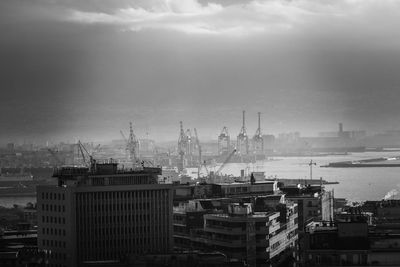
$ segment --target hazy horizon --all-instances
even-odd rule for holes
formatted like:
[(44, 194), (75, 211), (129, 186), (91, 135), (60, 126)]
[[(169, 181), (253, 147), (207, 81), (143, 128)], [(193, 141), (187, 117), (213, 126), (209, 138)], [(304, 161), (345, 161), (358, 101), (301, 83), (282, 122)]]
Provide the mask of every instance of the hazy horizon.
[(327, 3), (315, 0), (261, 0), (257, 1), (187, 0), (114, 1), (98, 0), (50, 0), (22, 1), (4, 0), (0, 2), (0, 92), (0, 142), (37, 142), (69, 140), (103, 140), (120, 139), (119, 130), (128, 131), (129, 120), (134, 123), (136, 135), (162, 141), (177, 140), (179, 132), (179, 121), (183, 121), (185, 129), (197, 128), (201, 140), (215, 139), (224, 125), (235, 138), (241, 127), (241, 111), (246, 109), (246, 125), (250, 137), (257, 129), (257, 112), (262, 112), (262, 129), (264, 134), (298, 131), (304, 136), (310, 136), (322, 131), (336, 131), (338, 122), (343, 122), (345, 130), (364, 130), (371, 132), (400, 129), (398, 115), (400, 111), (400, 77), (397, 72), (400, 66), (400, 37), (398, 33), (400, 2), (371, 0), (340, 0)]

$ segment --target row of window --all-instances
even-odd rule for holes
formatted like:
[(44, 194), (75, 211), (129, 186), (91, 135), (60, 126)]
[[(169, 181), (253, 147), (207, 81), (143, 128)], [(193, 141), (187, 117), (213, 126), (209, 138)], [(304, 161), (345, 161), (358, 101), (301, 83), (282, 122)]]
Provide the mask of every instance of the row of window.
[(119, 226), (121, 227), (111, 227), (109, 226), (100, 228), (92, 228), (88, 229), (84, 226), (78, 229), (78, 234), (83, 235), (102, 236), (113, 235), (111, 236), (118, 235), (131, 235), (135, 234), (136, 235), (153, 234), (157, 235), (160, 233), (166, 233), (168, 228), (167, 229), (167, 225), (151, 225), (147, 224), (147, 225), (139, 227), (135, 227), (124, 225)]
[(151, 199), (155, 197), (161, 197), (166, 198), (169, 194), (169, 189), (164, 189), (162, 190), (152, 190), (118, 191), (96, 192), (86, 192), (78, 194), (78, 199), (82, 199), (84, 198), (89, 201), (94, 200), (111, 200), (119, 202), (125, 202), (131, 198), (136, 199), (138, 198), (142, 200), (146, 198)]
[(102, 225), (111, 223), (114, 224), (127, 224), (131, 223), (140, 224), (153, 223), (153, 220), (169, 220), (165, 215), (153, 214), (132, 214), (131, 216), (125, 215), (113, 215), (97, 216), (92, 213), (86, 214), (82, 216), (82, 213), (80, 213), (77, 220), (80, 224), (89, 223), (93, 225)]
[(48, 257), (51, 259), (59, 260), (63, 260), (65, 261), (67, 257), (66, 253), (57, 252), (53, 252), (49, 254), (48, 253)]
[(44, 192), (42, 192), (41, 197), (42, 195), (42, 199), (53, 200), (65, 200), (65, 194), (63, 193)]
[(41, 206), (43, 211), (48, 211), (61, 212), (65, 212), (65, 206), (63, 205), (58, 205), (46, 204), (42, 204)]
[(42, 223), (48, 223), (61, 224), (65, 224), (66, 222), (66, 221), (65, 217), (60, 217), (46, 216), (42, 216)]
[(127, 202), (128, 200), (123, 201), (125, 202), (117, 203), (87, 203), (89, 202), (80, 203), (80, 207), (83, 208), (90, 208), (96, 211), (115, 211), (144, 210), (160, 210), (161, 206), (165, 206), (169, 204), (165, 202), (142, 202), (142, 201), (134, 203)]
[(42, 228), (42, 234), (51, 235), (66, 236), (66, 230), (64, 229), (45, 228)]
[(66, 242), (64, 241), (57, 240), (53, 240), (43, 239), (42, 242), (42, 246), (52, 247), (65, 248), (66, 248)]

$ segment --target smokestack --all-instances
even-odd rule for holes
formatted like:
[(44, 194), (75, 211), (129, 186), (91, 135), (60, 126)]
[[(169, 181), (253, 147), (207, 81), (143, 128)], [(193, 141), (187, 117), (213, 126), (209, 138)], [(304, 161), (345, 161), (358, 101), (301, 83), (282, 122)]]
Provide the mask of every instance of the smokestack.
[(341, 123), (339, 123), (339, 133), (343, 133), (343, 124)]

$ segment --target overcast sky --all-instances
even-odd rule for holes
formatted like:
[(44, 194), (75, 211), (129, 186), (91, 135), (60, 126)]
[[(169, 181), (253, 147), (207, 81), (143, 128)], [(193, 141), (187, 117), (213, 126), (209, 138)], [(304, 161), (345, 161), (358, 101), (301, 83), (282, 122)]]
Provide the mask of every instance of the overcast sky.
[(203, 139), (215, 138), (225, 124), (235, 137), (241, 127), (241, 110), (247, 110), (247, 131), (252, 136), (256, 129), (258, 111), (262, 112), (262, 133), (276, 133), (288, 131), (299, 131), (306, 135), (315, 134), (319, 131), (336, 130), (338, 122), (343, 122), (345, 129), (364, 129), (375, 132), (381, 129), (400, 129), (400, 0), (338, 0), (332, 1), (310, 0), (261, 0), (257, 1), (221, 0), (116, 0), (0, 0), (0, 138), (4, 141), (28, 141), (119, 138), (119, 129), (127, 130), (129, 121), (133, 121), (138, 137), (144, 137), (147, 131), (150, 137), (160, 140), (175, 140), (179, 132), (179, 121), (183, 120), (185, 128), (196, 128)]

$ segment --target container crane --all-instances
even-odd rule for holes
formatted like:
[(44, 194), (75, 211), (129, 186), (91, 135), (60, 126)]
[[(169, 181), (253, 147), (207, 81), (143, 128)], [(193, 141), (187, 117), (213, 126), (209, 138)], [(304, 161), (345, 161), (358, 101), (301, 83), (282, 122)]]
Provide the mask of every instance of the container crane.
[(261, 114), (262, 113), (258, 112), (258, 127), (254, 136), (253, 137), (253, 144), (254, 152), (257, 153), (263, 153), (264, 151), (264, 141), (262, 136), (261, 125)]
[(245, 154), (249, 154), (249, 145), (247, 132), (245, 124), (245, 112), (243, 109), (242, 115), (242, 126), (240, 131), (237, 137), (237, 147), (241, 155)]
[(187, 147), (188, 142), (187, 137), (184, 131), (182, 121), (180, 121), (180, 134), (178, 140), (178, 153), (180, 157), (178, 165), (178, 170), (179, 172), (183, 171), (184, 165), (184, 157), (186, 153)]
[(195, 127), (194, 130), (196, 141), (196, 145), (198, 150), (199, 162), (200, 167), (202, 163), (202, 150), (198, 136), (197, 131), (197, 130)]
[(132, 121), (131, 123), (130, 121), (130, 134), (128, 139), (127, 148), (128, 152), (129, 150), (129, 155), (133, 165), (137, 165), (138, 161), (139, 143), (133, 131)]
[(130, 121), (130, 129), (129, 134), (130, 132), (128, 139), (125, 135), (121, 129), (120, 132), (120, 133), (126, 143), (126, 148), (124, 149), (128, 152), (129, 158), (132, 162), (133, 166), (137, 166), (140, 165), (138, 156), (139, 148), (139, 142), (136, 137), (133, 131), (132, 121), (131, 123)]
[(218, 137), (218, 154), (221, 155), (227, 153), (229, 153), (228, 152), (230, 148), (230, 136), (228, 130), (229, 129), (225, 126), (224, 126), (219, 136)]

